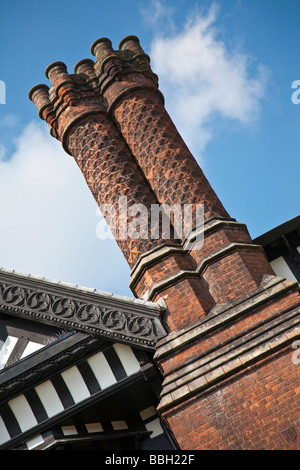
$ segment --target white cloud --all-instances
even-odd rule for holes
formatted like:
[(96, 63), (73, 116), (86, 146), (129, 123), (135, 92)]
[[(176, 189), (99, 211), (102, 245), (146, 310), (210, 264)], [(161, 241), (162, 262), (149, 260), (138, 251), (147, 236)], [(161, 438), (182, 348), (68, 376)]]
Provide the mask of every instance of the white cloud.
[(153, 0), (150, 4), (146, 6), (142, 6), (140, 9), (141, 15), (145, 25), (150, 28), (158, 31), (162, 25), (169, 30), (175, 30), (175, 26), (172, 19), (172, 16), (175, 10), (174, 8), (164, 4), (161, 0)]
[(13, 128), (17, 125), (18, 121), (18, 116), (12, 113), (8, 113), (1, 117), (0, 122), (0, 128)]
[(96, 228), (99, 220), (96, 204), (74, 160), (62, 150), (61, 144), (48, 135), (46, 124), (33, 122), (27, 126), (17, 140), (17, 149), (10, 159), (0, 160), (0, 216), (1, 220), (0, 241), (0, 266), (22, 272), (96, 288), (101, 290), (130, 295), (127, 288), (129, 281), (129, 268), (114, 240), (99, 240), (96, 235)]
[(0, 143), (0, 160), (3, 160), (5, 157), (7, 152), (6, 148), (4, 144)]
[(166, 106), (184, 138), (190, 147), (198, 156), (203, 152), (213, 133), (213, 118), (225, 118), (243, 125), (250, 125), (255, 122), (259, 115), (261, 101), (265, 96), (268, 73), (267, 69), (261, 65), (257, 65), (255, 71), (252, 70), (254, 62), (250, 56), (237, 50), (229, 50), (225, 43), (221, 40), (217, 24), (218, 8), (214, 3), (204, 16), (195, 11), (187, 21), (182, 31), (162, 36), (157, 34), (152, 43), (151, 51), (152, 67), (159, 77), (161, 89), (166, 99)]

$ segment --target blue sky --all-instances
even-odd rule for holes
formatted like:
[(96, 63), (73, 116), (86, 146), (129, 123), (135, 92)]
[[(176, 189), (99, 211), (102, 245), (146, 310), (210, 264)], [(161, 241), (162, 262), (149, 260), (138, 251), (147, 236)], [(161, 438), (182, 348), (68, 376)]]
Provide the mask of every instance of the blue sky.
[(96, 230), (99, 219), (93, 199), (71, 157), (64, 154), (59, 143), (49, 136), (47, 126), (38, 118), (35, 106), (28, 100), (28, 90), (37, 83), (47, 83), (44, 73), (46, 66), (57, 60), (65, 62), (70, 73), (78, 61), (91, 56), (89, 47), (99, 37), (109, 37), (116, 49), (122, 37), (133, 34), (138, 36), (145, 51), (151, 55), (153, 69), (159, 76), (161, 90), (165, 96), (167, 109), (230, 215), (247, 226), (253, 238), (300, 214), (298, 190), (300, 138), (300, 106), (292, 103), (292, 83), (300, 78), (300, 69), (298, 56), (300, 5), (299, 0), (220, 0), (215, 2), (187, 0), (120, 1), (87, 0), (83, 2), (66, 0), (49, 2), (30, 0), (26, 2), (1, 0), (0, 31), (1, 45), (0, 78), (6, 85), (6, 104), (0, 104), (0, 195), (1, 201), (0, 266), (128, 296), (129, 268), (114, 241), (97, 239)]

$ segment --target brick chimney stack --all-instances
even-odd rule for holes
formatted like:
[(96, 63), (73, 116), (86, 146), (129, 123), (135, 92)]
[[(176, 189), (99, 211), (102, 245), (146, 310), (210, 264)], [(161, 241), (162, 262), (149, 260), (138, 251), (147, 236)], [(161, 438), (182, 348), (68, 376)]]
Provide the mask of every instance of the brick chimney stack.
[[(96, 57), (95, 72), (98, 78), (100, 93), (104, 97), (110, 116), (120, 130), (134, 157), (149, 183), (160, 204), (179, 205), (190, 204), (195, 212), (197, 205), (203, 205), (205, 224), (203, 228), (205, 241), (205, 246), (197, 250), (197, 243), (190, 243), (189, 253), (194, 263), (188, 270), (191, 277), (203, 278), (214, 305), (236, 299), (257, 288), (265, 274), (274, 274), (267, 261), (261, 247), (253, 245), (245, 225), (236, 223), (228, 214), (214, 192), (198, 164), (186, 145), (164, 107), (164, 99), (158, 88), (158, 78), (151, 70), (150, 60), (141, 47), (138, 38), (134, 36), (129, 36), (120, 41), (119, 50), (114, 51), (110, 39), (102, 38), (93, 43), (91, 51)], [(141, 278), (138, 274), (138, 264), (133, 273), (131, 286), (136, 295), (141, 296), (145, 294), (145, 288)], [(158, 287), (157, 282), (147, 286), (148, 291), (154, 300), (160, 295), (169, 295), (166, 291), (155, 295)], [(173, 285), (174, 272), (169, 274), (169, 281)], [(168, 278), (160, 279), (166, 287)], [(189, 240), (193, 240), (194, 233), (189, 233)], [(146, 270), (144, 259), (142, 264)], [(198, 311), (194, 319), (199, 317)]]
[[(108, 38), (100, 38), (92, 44), (91, 52), (96, 58), (96, 63), (89, 59), (81, 61), (75, 66), (75, 74), (69, 75), (65, 65), (59, 62), (50, 65), (46, 72), (53, 86), (38, 85), (31, 90), (30, 97), (37, 107), (41, 118), (49, 124), (51, 135), (61, 141), (65, 150), (74, 157), (98, 204), (110, 204), (117, 208), (120, 196), (128, 198), (128, 206), (142, 204), (147, 210), (147, 228), (151, 223), (151, 208), (155, 205), (173, 207), (170, 237), (155, 239), (149, 231), (144, 238), (116, 239), (132, 270), (130, 286), (135, 296), (157, 301), (163, 297), (166, 307), (163, 320), (169, 334), (157, 344), (155, 360), (164, 378), (160, 404), (158, 410), (182, 449), (260, 449), (299, 448), (300, 418), (298, 400), (300, 372), (292, 362), (290, 354), (292, 341), (300, 335), (300, 300), (298, 284), (275, 276), (261, 247), (252, 242), (246, 226), (229, 216), (175, 127), (164, 106), (164, 99), (158, 88), (158, 79), (151, 69), (150, 60), (135, 36), (127, 36), (116, 51)], [(176, 215), (181, 215), (184, 204), (192, 208), (192, 224), (188, 233), (176, 235)], [(130, 225), (135, 217), (124, 220), (118, 214), (117, 227)], [(204, 210), (203, 224), (197, 225), (197, 211), (200, 206)], [(113, 227), (115, 221), (107, 214), (107, 223)]]
[[(179, 313), (172, 293), (172, 299), (166, 296), (169, 318), (168, 327), (172, 329), (189, 322), (192, 317), (197, 317), (208, 311), (212, 305), (212, 300), (201, 279), (190, 278), (189, 272), (193, 272), (195, 262), (188, 252), (182, 248), (180, 241), (175, 236), (171, 219), (170, 238), (164, 239), (161, 233), (158, 239), (152, 237), (151, 228), (153, 224), (152, 208), (161, 204), (117, 127), (109, 115), (107, 100), (101, 92), (101, 88), (94, 72), (94, 63), (86, 58), (75, 65), (75, 74), (68, 74), (66, 65), (61, 62), (50, 64), (46, 70), (46, 76), (53, 83), (49, 90), (46, 85), (37, 85), (31, 89), (29, 96), (38, 108), (39, 116), (48, 123), (51, 135), (60, 140), (65, 151), (74, 157), (98, 205), (113, 205), (116, 217), (111, 217), (110, 213), (106, 214), (106, 221), (113, 231), (116, 222), (116, 234), (120, 233), (120, 228), (125, 226), (127, 234), (129, 228), (134, 222), (134, 215), (126, 218), (124, 212), (119, 210), (120, 197), (126, 197), (126, 204), (128, 208), (141, 204), (147, 209), (146, 225), (149, 231), (140, 238), (133, 238), (129, 235), (124, 239), (115, 237), (132, 270), (132, 290), (136, 296), (157, 300), (168, 288), (170, 277), (186, 270), (189, 273), (177, 282), (175, 295), (179, 298), (186, 294), (190, 299), (191, 305), (184, 314)], [(108, 40), (101, 40), (99, 45), (106, 44)], [(161, 226), (161, 216), (159, 220)]]
[(96, 57), (95, 72), (99, 80), (100, 91), (106, 100), (109, 113), (118, 127), (161, 204), (184, 204), (188, 202), (192, 204), (204, 204), (205, 218), (210, 218), (215, 216), (228, 217), (227, 213), (206, 179), (202, 171), (175, 127), (164, 106), (164, 98), (158, 88), (158, 78), (151, 70), (150, 60), (141, 47), (138, 38), (134, 36), (128, 36), (121, 41), (117, 52), (113, 50), (110, 40), (103, 38), (94, 42), (90, 50)]
[[(97, 91), (97, 81), (93, 71), (93, 62), (89, 60), (83, 60), (75, 67), (77, 74), (68, 74), (66, 66), (63, 62), (56, 62), (48, 66), (45, 73), (52, 83), (50, 88), (45, 85), (37, 85), (30, 90), (29, 97), (37, 107), (40, 117), (48, 123), (51, 135), (61, 141), (62, 145), (66, 152), (74, 157), (98, 205), (102, 206), (111, 207), (116, 210), (106, 211), (106, 220), (113, 233), (119, 234), (122, 229), (127, 235), (127, 229), (134, 220), (133, 216), (126, 217), (125, 211), (120, 210), (120, 198), (126, 198), (126, 203), (129, 207), (137, 203), (142, 204), (148, 209), (148, 219), (151, 214), (150, 210), (152, 204), (158, 204), (155, 196), (134, 160), (127, 146), (109, 117), (101, 96)], [(129, 265), (133, 266), (146, 249), (150, 250), (163, 243), (174, 245), (178, 244), (177, 240), (152, 240), (148, 231), (143, 238), (135, 239), (126, 235), (125, 237), (115, 237)], [(149, 229), (150, 221), (146, 220)]]

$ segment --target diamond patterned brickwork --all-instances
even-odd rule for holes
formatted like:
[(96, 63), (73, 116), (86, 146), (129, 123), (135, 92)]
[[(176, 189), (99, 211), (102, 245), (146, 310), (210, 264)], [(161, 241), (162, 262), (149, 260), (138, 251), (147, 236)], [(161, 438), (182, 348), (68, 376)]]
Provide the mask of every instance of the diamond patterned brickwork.
[[(91, 76), (83, 74), (69, 75), (64, 63), (58, 62), (47, 67), (47, 76), (53, 81), (50, 89), (44, 85), (35, 87), (31, 90), (31, 97), (37, 106), (41, 117), (48, 123), (52, 135), (61, 141), (64, 147), (75, 159), (98, 205), (108, 205), (112, 207), (104, 213), (107, 222), (130, 266), (133, 267), (143, 253), (157, 247), (163, 243), (178, 244), (178, 240), (151, 239), (151, 205), (157, 204), (157, 200), (135, 161), (122, 137), (108, 116), (102, 98), (91, 84)], [(132, 207), (137, 204), (141, 204), (146, 211), (143, 219), (139, 217), (138, 206)], [(119, 200), (126, 197), (125, 206)], [(131, 228), (136, 231), (130, 233)], [(89, 64), (84, 64), (86, 69)]]
[(154, 191), (160, 203), (173, 204), (204, 204), (205, 217), (219, 216), (228, 217), (227, 213), (204, 175), (198, 164), (187, 147), (161, 102), (161, 98), (148, 90), (144, 90), (129, 98), (123, 100), (115, 110), (115, 118), (126, 141)]
[(96, 57), (95, 72), (98, 77), (100, 90), (115, 121), (119, 127), (124, 138), (155, 193), (159, 203), (171, 204), (203, 204), (206, 219), (215, 216), (228, 217), (228, 214), (212, 189), (201, 169), (186, 145), (164, 107), (162, 95), (158, 89), (158, 81), (150, 66), (150, 60), (141, 47), (138, 38), (130, 36), (122, 40), (117, 51), (113, 49), (110, 40), (104, 38), (100, 39), (93, 44), (91, 50)]
[[(125, 144), (112, 124), (108, 120), (106, 116), (90, 117), (79, 123), (70, 134), (68, 140), (68, 146), (78, 165), (95, 199), (98, 204), (111, 204), (115, 209), (115, 214), (120, 214), (119, 207), (119, 196), (126, 196), (128, 207), (138, 202), (150, 210), (150, 206), (156, 202), (143, 177), (137, 169)], [(117, 241), (128, 263), (132, 267), (143, 252), (151, 249), (160, 244), (162, 240), (151, 240), (148, 230), (144, 235), (144, 239), (135, 240), (128, 236), (125, 240), (121, 240), (116, 236)], [(134, 217), (129, 217), (121, 211), (121, 215), (116, 218), (118, 235), (121, 225), (128, 227), (134, 221)], [(108, 212), (107, 219), (108, 225), (113, 227), (114, 219)], [(149, 228), (150, 228), (150, 220), (146, 220)]]

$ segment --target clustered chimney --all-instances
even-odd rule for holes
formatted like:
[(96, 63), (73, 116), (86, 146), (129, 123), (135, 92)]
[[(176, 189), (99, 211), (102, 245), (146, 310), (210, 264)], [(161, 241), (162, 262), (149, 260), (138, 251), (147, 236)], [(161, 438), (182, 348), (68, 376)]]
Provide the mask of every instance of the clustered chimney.
[[(235, 445), (248, 449), (263, 441), (261, 433), (265, 432), (266, 447), (275, 445), (288, 418), (280, 417), (273, 405), (269, 407), (277, 424), (272, 438), (272, 420), (266, 420), (266, 410), (259, 396), (250, 388), (255, 385), (261, 394), (267, 385), (259, 379), (260, 370), (250, 368), (254, 363), (273, 371), (279, 381), (279, 372), (269, 357), (279, 346), (284, 350), (294, 337), (289, 315), (299, 304), (298, 285), (277, 278), (267, 260), (262, 247), (253, 243), (245, 225), (231, 218), (216, 195), (165, 109), (163, 96), (158, 86), (158, 78), (151, 69), (149, 56), (144, 52), (137, 37), (129, 36), (123, 39), (115, 51), (109, 38), (100, 38), (92, 44), (91, 51), (96, 60), (84, 59), (76, 64), (73, 75), (68, 73), (65, 64), (57, 61), (46, 68), (46, 75), (53, 85), (36, 85), (30, 92), (30, 98), (36, 106), (40, 116), (49, 126), (51, 135), (61, 141), (63, 147), (76, 161), (97, 203), (101, 208), (132, 271), (130, 286), (135, 296), (155, 301), (163, 299), (166, 306), (163, 321), (169, 334), (158, 344), (155, 358), (164, 378), (162, 395), (159, 411), (181, 448), (229, 448)], [(119, 205), (125, 198), (128, 207), (145, 207), (144, 228), (136, 238), (127, 233), (135, 222), (134, 214), (120, 212)], [(175, 217), (181, 217), (187, 205), (190, 209), (190, 231), (178, 234)], [(286, 315), (284, 335), (275, 347), (271, 340), (277, 336), (278, 319), (282, 312)], [(170, 213), (170, 231), (166, 237), (160, 226), (166, 215), (166, 208), (173, 209)], [(160, 237), (153, 237), (153, 206), (161, 208), (160, 217), (155, 223)], [(298, 374), (284, 363), (289, 382)], [(241, 410), (238, 400), (241, 395), (248, 407)], [(282, 400), (282, 413), (290, 406), (287, 399)], [(200, 207), (204, 218), (199, 226), (197, 217)], [(128, 237), (120, 236), (123, 227)], [(208, 414), (208, 406), (216, 410)], [(104, 207), (114, 207), (113, 213)], [(230, 383), (227, 377), (234, 377)]]

